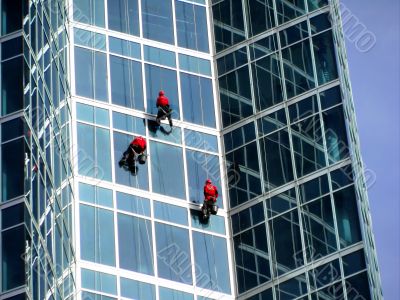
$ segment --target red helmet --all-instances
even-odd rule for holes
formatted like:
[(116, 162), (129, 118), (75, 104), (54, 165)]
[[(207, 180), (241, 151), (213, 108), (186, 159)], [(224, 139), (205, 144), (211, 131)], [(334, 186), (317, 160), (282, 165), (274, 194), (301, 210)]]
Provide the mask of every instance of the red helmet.
[(209, 179), (207, 179), (205, 183), (208, 184), (212, 184), (212, 181)]
[(160, 90), (159, 92), (159, 96), (163, 96), (165, 94), (163, 90)]

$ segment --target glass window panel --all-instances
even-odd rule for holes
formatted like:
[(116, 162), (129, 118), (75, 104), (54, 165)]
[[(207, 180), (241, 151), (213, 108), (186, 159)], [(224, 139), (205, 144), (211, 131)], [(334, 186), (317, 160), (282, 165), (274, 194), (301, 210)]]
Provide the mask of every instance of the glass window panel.
[(219, 52), (227, 48), (244, 40), (246, 36), (245, 35), (242, 1), (240, 0), (223, 0), (218, 2), (212, 6), (212, 10), (214, 22), (214, 29), (215, 43), (216, 51)]
[[(318, 267), (309, 272), (310, 283), (310, 287), (313, 289), (317, 289), (331, 283), (341, 279), (341, 274), (339, 262), (336, 258), (336, 260)], [(316, 257), (317, 260), (320, 257)]]
[(171, 146), (166, 144), (155, 142), (151, 142), (151, 158), (152, 162), (151, 166), (152, 174), (152, 180), (153, 192), (182, 199), (185, 199), (185, 189), (183, 165), (183, 156), (182, 149), (179, 147)]
[(298, 121), (307, 117), (314, 114), (319, 111), (317, 100), (316, 96), (312, 96), (305, 99), (295, 103), (289, 106), (289, 110), (290, 122), (292, 123)]
[(314, 76), (312, 65), (310, 45), (308, 39), (304, 41), (293, 45), (283, 50), (282, 51), (286, 84), (287, 93), (287, 97), (290, 98), (305, 92), (315, 87)]
[(7, 141), (21, 136), (25, 134), (26, 135), (25, 131), (29, 130), (26, 127), (25, 120), (22, 116), (21, 118), (15, 118), (1, 124), (1, 142), (3, 143)]
[(262, 157), (265, 185), (266, 190), (271, 190), (289, 182), (293, 180), (293, 169), (292, 165), (288, 133), (286, 129), (272, 134), (260, 140), (261, 155)]
[(329, 184), (328, 180), (327, 175), (324, 175), (300, 185), (299, 189), (300, 193), (300, 200), (304, 203), (323, 195), (327, 194), (329, 191)]
[(76, 28), (74, 28), (74, 42), (75, 44), (92, 48), (106, 51), (106, 36), (103, 34), (97, 33), (82, 29)]
[(247, 201), (261, 194), (261, 189), (260, 172), (258, 160), (253, 158), (258, 157), (256, 141), (251, 143), (226, 155), (227, 167), (227, 172), (229, 188), (230, 204), (232, 208)]
[(311, 299), (314, 300), (324, 299), (325, 300), (330, 300), (343, 299), (344, 297), (344, 293), (341, 281), (330, 286), (312, 294), (311, 295)]
[(77, 120), (88, 122), (91, 123), (94, 123), (94, 107), (90, 105), (83, 104), (78, 102), (77, 104), (76, 102)]
[(144, 45), (144, 57), (145, 61), (151, 62), (171, 67), (176, 67), (176, 61), (175, 54), (174, 52), (161, 49)]
[(96, 124), (109, 127), (109, 110), (96, 107), (95, 108), (94, 112), (95, 116), (95, 122)]
[(213, 216), (213, 217), (209, 219), (207, 223), (203, 222), (201, 212), (198, 210), (192, 210), (190, 211), (191, 217), (191, 224), (193, 228), (196, 228), (221, 234), (225, 234), (225, 218), (220, 216)]
[(2, 291), (6, 291), (17, 287), (25, 284), (25, 262), (22, 258), (24, 257), (26, 240), (27, 239), (24, 228), (22, 225), (3, 232), (2, 233), (2, 248), (1, 246), (2, 254), (2, 273)]
[(79, 182), (79, 197), (81, 201), (83, 201), (91, 203), (109, 207), (113, 208), (113, 203), (112, 190), (100, 187), (96, 187), (92, 185)]
[(141, 53), (140, 44), (133, 42), (113, 37), (109, 36), (109, 52), (125, 56), (132, 58), (141, 59)]
[(252, 63), (253, 85), (254, 92), (255, 96), (255, 102), (257, 110), (260, 111), (282, 102), (283, 100), (282, 72), (281, 73), (279, 58), (277, 54), (273, 54), (257, 61)]
[(265, 31), (275, 26), (274, 9), (272, 0), (263, 0), (259, 1), (247, 0), (248, 13), (248, 17), (249, 35), (252, 36)]
[(1, 11), (2, 18), (1, 25), (1, 34), (4, 35), (22, 29), (23, 3), (23, 1), (7, 0), (2, 0)]
[(113, 212), (111, 211), (81, 204), (80, 207), (80, 227), (81, 259), (110, 266), (115, 266), (115, 249), (114, 245), (115, 241), (114, 232), (114, 221)]
[(336, 87), (331, 88), (320, 93), (320, 95), (321, 105), (322, 109), (325, 109), (335, 105), (341, 103), (341, 95), (340, 86), (336, 86)]
[(177, 32), (178, 46), (204, 52), (209, 52), (208, 42), (207, 19), (206, 12), (206, 8), (204, 7), (176, 0), (175, 2), (176, 22)]
[(331, 172), (330, 174), (331, 176), (332, 189), (335, 190), (345, 186), (353, 183), (354, 182), (353, 177), (353, 169), (351, 164), (349, 164), (349, 165)]
[(139, 36), (139, 17), (138, 0), (118, 0), (116, 1), (112, 0), (108, 0), (108, 29), (114, 30), (132, 35)]
[(253, 228), (234, 237), (234, 249), (235, 253), (236, 269), (239, 293), (241, 293), (268, 281), (271, 280), (270, 267), (270, 257), (268, 253), (266, 227), (264, 223)]
[(251, 122), (238, 128), (224, 135), (224, 139), (225, 149), (226, 152), (230, 151), (239, 147), (256, 139), (255, 130), (255, 126), (254, 122)]
[(214, 236), (209, 234), (197, 232), (193, 232), (193, 244), (195, 260), (195, 265), (196, 285), (199, 287), (218, 291), (224, 293), (230, 294), (231, 290), (229, 278), (229, 274), (226, 239)]
[(219, 78), (220, 96), (222, 115), (222, 119), (224, 127), (231, 125), (253, 114), (253, 105), (252, 101), (248, 65)]
[(238, 68), (248, 63), (248, 60), (246, 47), (243, 47), (233, 52), (223, 56), (221, 58), (217, 59), (217, 62), (218, 74), (221, 75)]
[(267, 290), (255, 295), (251, 297), (246, 299), (247, 300), (269, 300), (273, 299), (273, 292), (272, 288), (271, 288)]
[(215, 118), (214, 105), (212, 87), (212, 83), (210, 79), (184, 73), (180, 73), (181, 88), (183, 107), (183, 120), (200, 125), (211, 127), (215, 128), (216, 123)]
[(121, 289), (121, 296), (127, 298), (133, 299), (137, 299), (156, 300), (156, 295), (155, 286), (151, 284), (146, 283), (121, 277), (120, 281)]
[(156, 100), (158, 96), (159, 91), (162, 90), (166, 93), (165, 94), (169, 99), (170, 108), (173, 110), (172, 117), (178, 119), (180, 118), (179, 113), (178, 91), (177, 82), (177, 76), (176, 71), (163, 68), (152, 65), (145, 64), (146, 84), (147, 106), (147, 112), (153, 114), (157, 114), (158, 110), (156, 106)]
[(157, 253), (158, 273), (159, 277), (187, 284), (192, 284), (192, 276), (191, 259), (189, 239), (189, 234), (187, 229), (179, 228), (174, 226), (158, 223), (157, 222), (155, 227), (157, 246)]
[(152, 244), (152, 237), (151, 222), (147, 220), (118, 213), (118, 226), (119, 248), (119, 263), (121, 268), (150, 275), (154, 275)]
[(326, 13), (325, 13), (317, 15), (317, 16), (310, 19), (310, 26), (312, 34), (316, 34), (317, 33), (325, 30), (331, 27), (332, 26), (331, 21), (331, 17), (329, 13), (330, 12)]
[(204, 59), (187, 55), (183, 54), (179, 54), (179, 67), (181, 70), (204, 75), (209, 76), (211, 76), (211, 65), (209, 60)]
[(150, 217), (150, 202), (148, 199), (137, 196), (124, 193), (120, 192), (117, 192), (116, 195), (117, 209), (124, 211), (125, 211)]
[(330, 195), (318, 200), (310, 203), (302, 207), (302, 213), (304, 232), (303, 230), (306, 247), (307, 261), (315, 260), (334, 252), (337, 250), (335, 230)]
[(7, 228), (18, 224), (24, 222), (24, 218), (25, 206), (23, 203), (20, 203), (4, 209), (2, 211), (2, 220), (1, 218), (2, 230), (3, 230)]
[(291, 131), (297, 176), (299, 178), (322, 168), (326, 165), (325, 158), (325, 150), (322, 137), (322, 132), (319, 115), (316, 115), (291, 126), (292, 131)]
[(125, 107), (144, 111), (142, 78), (142, 67), (141, 63), (131, 60), (111, 55), (110, 58), (111, 91), (111, 99), (113, 104), (120, 105)]
[(78, 145), (79, 145), (78, 160), (79, 165), (78, 170), (79, 174), (86, 176), (95, 177), (96, 168), (94, 143), (95, 139), (95, 128), (94, 126), (78, 123), (77, 127)]
[(346, 279), (345, 283), (347, 288), (347, 298), (350, 299), (358, 299), (356, 298), (368, 300), (372, 299), (370, 292), (370, 287), (368, 279), (368, 275), (367, 271), (362, 273)]
[(277, 298), (283, 300), (289, 300), (294, 299), (307, 293), (307, 279), (304, 273), (301, 275), (294, 278), (278, 284), (276, 292), (277, 292)]
[(258, 122), (258, 134), (260, 137), (264, 135), (268, 134), (287, 125), (285, 110), (286, 109), (281, 109), (277, 111), (261, 118), (257, 120)]
[(188, 129), (184, 129), (185, 139), (185, 143), (187, 147), (191, 147), (211, 152), (218, 152), (218, 143), (217, 138), (216, 136)]
[(300, 23), (299, 23), (279, 32), (280, 39), (281, 43), (281, 47), (284, 47), (292, 44), (296, 42), (304, 39), (308, 37), (308, 29), (307, 22), (305, 21)]
[(25, 146), (24, 139), (21, 138), (1, 145), (1, 166), (2, 170), (1, 177), (1, 201), (4, 202), (8, 200), (24, 194), (24, 160), (25, 154), (24, 150)]
[(279, 214), (289, 210), (297, 206), (297, 203), (295, 189), (291, 189), (289, 190), (284, 192), (278, 195), (266, 200), (267, 207), (268, 217), (271, 218)]
[(137, 117), (132, 116), (117, 112), (113, 112), (113, 125), (114, 129), (117, 129), (130, 132), (135, 133), (142, 136), (146, 134), (145, 124), (145, 120)]
[(263, 203), (261, 202), (232, 216), (232, 224), (233, 232), (236, 233), (240, 231), (244, 230), (265, 220)]
[[(23, 107), (23, 58), (24, 57), (20, 56), (1, 63), (1, 98), (2, 102), (1, 111), (1, 115), (6, 115), (22, 109)], [(16, 72), (15, 70), (21, 70), (20, 72)]]
[(172, 20), (173, 20), (172, 5), (171, 1), (147, 0), (141, 0), (142, 16), (143, 36), (149, 39), (154, 40), (165, 43), (174, 44), (174, 36)]
[(348, 142), (347, 141), (346, 122), (343, 113), (343, 108), (340, 106), (323, 112), (323, 117), (325, 132), (325, 137), (327, 146), (328, 156), (329, 161), (331, 164), (344, 159), (349, 156)]
[(328, 0), (307, 0), (308, 6), (308, 10), (311, 11), (312, 11), (325, 6), (328, 5)]
[(339, 233), (339, 240), (342, 249), (353, 244), (357, 242), (361, 241), (361, 234), (359, 222), (359, 217), (357, 207), (356, 197), (354, 189), (355, 187), (352, 186), (336, 192), (332, 195), (334, 195), (337, 224)]
[(103, 180), (111, 181), (111, 153), (110, 138), (110, 134), (109, 130), (101, 128), (96, 128), (95, 142), (96, 162), (96, 178), (99, 178)]
[(272, 53), (272, 52), (276, 51), (278, 47), (277, 44), (276, 36), (277, 35), (273, 34), (255, 42), (249, 45), (250, 55), (251, 59), (253, 60)]
[(84, 288), (115, 295), (117, 294), (117, 279), (115, 275), (99, 272), (81, 268), (82, 283), (82, 287)]
[(1, 59), (4, 60), (15, 56), (22, 53), (23, 51), (23, 47), (22, 36), (20, 36), (7, 41), (4, 41), (1, 45)]
[(104, 0), (95, 1), (91, 0), (74, 0), (74, 9), (73, 7), (74, 15), (74, 21), (97, 26), (105, 28), (105, 15)]
[(298, 268), (304, 264), (300, 230), (297, 209), (284, 215), (275, 218), (270, 221), (270, 227), (272, 238), (272, 243), (271, 245), (273, 253), (274, 267), (274, 271), (277, 275), (281, 275), (291, 270)]
[[(199, 203), (203, 203), (204, 197), (203, 189), (204, 185), (206, 179), (211, 179), (214, 185), (221, 191), (221, 187), (220, 180), (221, 178), (219, 157), (215, 155), (212, 155), (201, 152), (190, 150), (186, 150), (186, 154), (189, 190), (189, 198), (191, 202)], [(221, 194), (217, 202), (218, 206), (222, 207)]]
[(305, 0), (276, 0), (276, 6), (278, 19), (278, 23), (281, 24), (289, 21), (302, 15), (306, 13), (305, 6)]
[(98, 294), (92, 293), (86, 291), (82, 291), (81, 294), (81, 299), (84, 300), (118, 300), (115, 298), (106, 296)]
[(170, 142), (182, 145), (182, 132), (181, 128), (177, 127), (173, 128), (169, 127), (165, 127), (171, 129), (167, 130), (163, 126), (158, 126), (156, 122), (152, 123), (149, 120), (149, 133), (150, 137), (164, 141)]
[(106, 102), (108, 98), (107, 91), (107, 71), (106, 54), (78, 47), (75, 47), (75, 71), (76, 93), (77, 95)]
[(187, 293), (180, 291), (174, 290), (167, 288), (163, 287), (159, 287), (159, 294), (160, 300), (192, 300), (194, 299), (192, 294)]
[(366, 263), (364, 254), (364, 250), (360, 250), (345, 256), (342, 258), (344, 275), (346, 276), (351, 275), (355, 273), (365, 269), (366, 267)]
[(338, 74), (336, 62), (335, 51), (335, 47), (333, 43), (333, 39), (332, 32), (328, 31), (313, 37), (313, 45), (315, 60), (316, 67), (319, 86), (338, 78)]
[(186, 208), (181, 207), (160, 202), (156, 201), (154, 201), (154, 216), (155, 218), (169, 222), (176, 223), (182, 225), (188, 225), (188, 217)]
[(114, 131), (114, 161), (115, 179), (116, 183), (140, 189), (148, 190), (149, 186), (148, 177), (148, 169), (147, 164), (142, 165), (136, 163), (137, 171), (134, 175), (127, 170), (119, 166), (118, 162), (121, 159), (124, 152), (128, 147), (133, 138), (133, 136), (126, 134), (121, 133)]

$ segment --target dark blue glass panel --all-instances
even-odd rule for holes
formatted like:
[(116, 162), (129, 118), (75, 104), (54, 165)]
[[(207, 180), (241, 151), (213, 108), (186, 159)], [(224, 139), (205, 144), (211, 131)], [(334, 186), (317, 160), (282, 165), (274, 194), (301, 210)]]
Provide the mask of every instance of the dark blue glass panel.
[(312, 33), (313, 34), (320, 32), (329, 28), (332, 26), (331, 21), (332, 19), (329, 13), (318, 14), (317, 16), (310, 19), (310, 25)]
[(218, 59), (217, 60), (218, 73), (219, 75), (220, 76), (232, 70), (236, 69), (240, 67), (248, 62), (246, 47), (243, 47)]
[(276, 35), (274, 34), (267, 37), (257, 41), (252, 44), (249, 45), (250, 56), (252, 60), (256, 59), (269, 54), (277, 50), (278, 46), (277, 44)]
[[(307, 293), (307, 279), (304, 273), (301, 275), (294, 278), (278, 284), (276, 291), (277, 295), (277, 298), (283, 300), (290, 300), (294, 299)], [(308, 299), (307, 296), (306, 299)]]
[(295, 190), (294, 189), (290, 189), (290, 190), (284, 192), (271, 198), (266, 200), (267, 211), (268, 213), (268, 217), (271, 218), (279, 214), (289, 210), (297, 206), (297, 202)]
[(187, 284), (192, 284), (192, 276), (191, 259), (189, 239), (189, 234), (187, 229), (179, 228), (174, 226), (158, 223), (157, 222), (155, 228), (156, 232), (157, 250), (158, 275), (163, 278)]
[(335, 190), (353, 183), (354, 182), (353, 175), (353, 168), (351, 164), (349, 164), (349, 165), (331, 172), (330, 174), (331, 176), (332, 189)]
[(319, 85), (321, 85), (336, 79), (338, 78), (338, 73), (335, 52), (335, 47), (333, 43), (333, 38), (332, 31), (328, 31), (313, 37), (313, 44), (315, 61)]
[[(22, 56), (20, 56), (1, 63), (1, 77), (2, 81), (1, 90), (1, 98), (2, 102), (1, 107), (1, 115), (9, 114), (22, 109), (23, 107), (23, 60)], [(21, 70), (18, 72), (15, 70)]]
[[(340, 266), (338, 259), (323, 265), (317, 264), (317, 267), (309, 272), (310, 283), (310, 287), (313, 289), (317, 289), (319, 288), (327, 285), (341, 279), (341, 275)], [(314, 259), (319, 259), (320, 257), (318, 256)]]
[(6, 41), (1, 44), (1, 48), (2, 52), (1, 55), (1, 59), (4, 60), (15, 56), (22, 53), (23, 52), (22, 45), (23, 45), (22, 40), (22, 36), (21, 36), (10, 40)]
[(212, 87), (212, 83), (210, 79), (184, 73), (180, 73), (181, 87), (183, 107), (183, 120), (196, 124), (215, 128), (215, 117), (213, 96)]
[(365, 269), (366, 267), (366, 263), (364, 254), (364, 250), (359, 250), (359, 251), (351, 253), (352, 254), (347, 255), (342, 258), (344, 275), (346, 276), (351, 275), (355, 273)]
[(281, 43), (281, 47), (285, 47), (303, 39), (307, 38), (309, 36), (307, 22), (305, 21), (300, 23), (299, 23), (279, 32), (280, 39)]
[(21, 204), (14, 205), (10, 207), (6, 208), (2, 210), (2, 218), (1, 220), (2, 230), (7, 229), (7, 228), (18, 224), (24, 222), (24, 215), (25, 207), (23, 203), (19, 203)]
[(118, 213), (118, 227), (119, 249), (119, 263), (121, 268), (150, 275), (154, 275), (152, 248), (152, 237), (151, 222), (140, 218), (125, 215)]
[(277, 111), (261, 118), (257, 120), (258, 122), (258, 133), (259, 137), (270, 133), (287, 125), (285, 110), (286, 109), (281, 109)]
[(321, 106), (323, 110), (324, 109), (325, 109), (340, 103), (342, 102), (341, 92), (340, 90), (340, 86), (336, 86), (336, 87), (331, 88), (320, 93)]
[(172, 19), (173, 21), (172, 2), (170, 1), (148, 0), (141, 0), (142, 14), (143, 37), (157, 41), (172, 44), (174, 43), (174, 37)]
[(328, 180), (327, 175), (322, 175), (322, 176), (307, 182), (299, 186), (300, 196), (300, 201), (304, 203), (326, 194), (329, 192), (329, 184)]
[(293, 123), (312, 115), (318, 112), (319, 110), (316, 96), (312, 96), (305, 99), (290, 105), (288, 109), (289, 111), (290, 122)]
[(368, 300), (372, 299), (370, 292), (370, 286), (368, 278), (368, 272), (364, 272), (362, 273), (349, 278), (347, 278), (345, 283), (347, 288), (347, 298), (350, 299), (358, 299), (356, 298)]
[(229, 273), (227, 253), (227, 247), (225, 239), (213, 236), (212, 235), (198, 232), (193, 232), (193, 243), (195, 259), (195, 265), (196, 283), (198, 287), (214, 290), (229, 294), (231, 291), (229, 277)]
[(224, 137), (225, 151), (228, 152), (239, 147), (256, 139), (255, 129), (255, 125), (254, 122), (251, 122), (238, 128), (229, 133), (225, 134)]
[(281, 24), (289, 21), (302, 15), (306, 13), (305, 4), (305, 0), (290, 0), (288, 1), (284, 0), (276, 0), (276, 7), (278, 19), (278, 23)]
[(14, 140), (5, 144), (1, 145), (1, 165), (2, 169), (1, 180), (1, 201), (4, 202), (15, 197), (23, 195), (24, 191), (24, 169), (25, 145), (24, 141), (21, 137), (20, 139)]
[(257, 1), (247, 0), (248, 17), (249, 35), (253, 36), (265, 31), (275, 26), (274, 8), (272, 0), (265, 0)]

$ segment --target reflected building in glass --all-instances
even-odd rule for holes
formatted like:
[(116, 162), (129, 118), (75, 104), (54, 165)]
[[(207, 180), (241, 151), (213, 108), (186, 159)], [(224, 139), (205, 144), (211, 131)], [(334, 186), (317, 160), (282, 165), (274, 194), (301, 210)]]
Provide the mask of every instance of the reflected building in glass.
[[(382, 299), (382, 295), (359, 145), (337, 1), (319, 0), (36, 0), (25, 1), (1, 0), (1, 187), (1, 299), (65, 299), (215, 300), (220, 299), (280, 300), (285, 299)], [(134, 136), (147, 138), (147, 161), (132, 174), (118, 163)], [(218, 215), (211, 217), (209, 223), (202, 222), (200, 207), (203, 201), (203, 184), (209, 177), (220, 190)], [(164, 120), (159, 127), (155, 121), (157, 110), (155, 103), (159, 90), (165, 91), (173, 111), (173, 129)]]

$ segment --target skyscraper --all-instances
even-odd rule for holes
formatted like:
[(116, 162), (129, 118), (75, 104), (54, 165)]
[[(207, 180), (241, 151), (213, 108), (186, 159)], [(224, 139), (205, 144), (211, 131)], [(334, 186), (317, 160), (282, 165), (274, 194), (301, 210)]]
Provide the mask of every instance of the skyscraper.
[[(319, 0), (113, 0), (27, 1), (1, 0), (1, 201), (1, 299), (68, 299), (208, 300), (213, 299), (378, 299), (382, 297), (361, 158), (337, 1)], [(118, 163), (131, 140), (138, 135), (147, 138), (147, 162), (131, 171)], [(203, 184), (208, 177), (220, 190), (218, 215), (211, 217), (208, 223), (202, 220), (200, 209), (203, 199)], [(160, 89), (170, 98), (174, 127), (164, 120), (159, 127), (155, 120), (157, 110), (155, 102)]]

